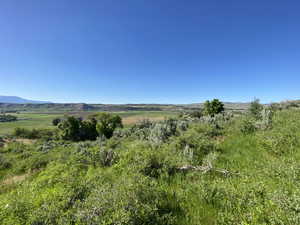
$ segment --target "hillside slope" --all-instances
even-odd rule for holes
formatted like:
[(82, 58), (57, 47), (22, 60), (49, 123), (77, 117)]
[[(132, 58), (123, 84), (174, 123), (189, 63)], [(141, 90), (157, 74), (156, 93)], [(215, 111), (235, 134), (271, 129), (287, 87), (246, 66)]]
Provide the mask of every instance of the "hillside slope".
[[(300, 202), (300, 110), (293, 108), (288, 110), (276, 111), (267, 128), (259, 128), (255, 131), (251, 129), (246, 132), (252, 119), (240, 115), (233, 117), (226, 115), (192, 121), (179, 120), (169, 120), (152, 124), (147, 122), (119, 130), (112, 139), (76, 143), (53, 140), (39, 140), (31, 145), (18, 142), (6, 143), (5, 147), (0, 148), (0, 223), (4, 225), (13, 224), (100, 224), (109, 225), (113, 224), (200, 225), (217, 225), (263, 224), (267, 225), (290, 224), (300, 224), (299, 208)], [(265, 121), (256, 121), (260, 124)]]
[(17, 96), (0, 96), (0, 103), (18, 104), (38, 104), (45, 103), (49, 103), (51, 102), (43, 101), (38, 101), (25, 99)]

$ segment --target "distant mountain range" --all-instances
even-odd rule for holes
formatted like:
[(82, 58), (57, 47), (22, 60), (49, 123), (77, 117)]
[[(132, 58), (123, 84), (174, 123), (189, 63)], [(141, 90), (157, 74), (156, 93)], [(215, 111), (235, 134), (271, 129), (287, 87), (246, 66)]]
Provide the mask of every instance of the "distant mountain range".
[[(29, 100), (16, 96), (0, 96), (0, 112), (11, 111), (51, 111), (55, 112), (66, 111), (121, 111), (172, 111), (193, 110), (197, 110), (203, 107), (203, 103), (189, 104), (96, 104), (74, 103), (54, 103), (46, 101)], [(225, 102), (224, 104), (226, 109), (235, 110), (244, 110), (249, 107), (249, 103), (237, 103)]]
[[(53, 103), (45, 101), (39, 101), (24, 99), (20, 97), (14, 96), (0, 96), (0, 112), (44, 112), (76, 112), (93, 111), (97, 112), (102, 111), (114, 112), (121, 111), (183, 111), (191, 111), (198, 110), (203, 107), (203, 103), (187, 104), (97, 104), (75, 103)], [(242, 102), (224, 102), (225, 110), (242, 111), (246, 110), (250, 107), (250, 103)], [(280, 102), (281, 105), (300, 105), (300, 100), (288, 101)]]
[(52, 102), (42, 101), (30, 100), (26, 99), (16, 96), (0, 96), (0, 103), (4, 103), (17, 104), (37, 104), (50, 103)]

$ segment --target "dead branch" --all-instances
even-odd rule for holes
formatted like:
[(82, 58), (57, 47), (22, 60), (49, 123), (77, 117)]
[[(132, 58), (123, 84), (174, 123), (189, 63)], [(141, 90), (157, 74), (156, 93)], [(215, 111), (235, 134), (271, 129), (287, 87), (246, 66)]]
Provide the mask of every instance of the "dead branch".
[(235, 174), (227, 170), (223, 169), (217, 169), (213, 168), (211, 164), (209, 163), (208, 165), (202, 166), (197, 166), (187, 165), (180, 167), (176, 168), (180, 171), (186, 171), (184, 172), (193, 171), (198, 171), (203, 173), (204, 174), (210, 172), (215, 172), (223, 174), (224, 176), (228, 176), (233, 174)]

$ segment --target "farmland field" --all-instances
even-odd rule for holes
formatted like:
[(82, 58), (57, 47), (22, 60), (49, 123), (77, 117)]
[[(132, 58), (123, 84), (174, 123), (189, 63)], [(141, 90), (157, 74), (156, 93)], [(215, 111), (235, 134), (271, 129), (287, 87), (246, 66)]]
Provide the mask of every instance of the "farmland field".
[(6, 122), (0, 123), (0, 135), (4, 135), (9, 134), (17, 127), (33, 129), (31, 128), (51, 128), (52, 126), (52, 120), (57, 117), (63, 116), (63, 114), (43, 114), (25, 113), (21, 113), (19, 114), (14, 114), (18, 117), (18, 121), (12, 122)]

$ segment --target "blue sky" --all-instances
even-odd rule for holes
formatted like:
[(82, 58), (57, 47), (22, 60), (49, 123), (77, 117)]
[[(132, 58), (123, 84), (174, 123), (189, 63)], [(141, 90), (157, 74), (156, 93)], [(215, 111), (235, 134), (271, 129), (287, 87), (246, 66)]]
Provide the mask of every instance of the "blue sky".
[(0, 95), (15, 95), (27, 98), (57, 102), (122, 103), (188, 103), (201, 102), (207, 99), (219, 98), (225, 101), (251, 101), (255, 96), (266, 102), (300, 98), (300, 1), (254, 0), (250, 1), (238, 0), (211, 0), (207, 1), (191, 0), (85, 0), (0, 0)]

